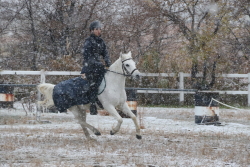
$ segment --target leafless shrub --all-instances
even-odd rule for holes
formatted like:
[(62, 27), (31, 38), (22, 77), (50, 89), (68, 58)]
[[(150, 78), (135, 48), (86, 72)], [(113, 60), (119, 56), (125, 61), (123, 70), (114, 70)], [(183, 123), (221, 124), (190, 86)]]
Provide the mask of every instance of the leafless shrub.
[(36, 104), (35, 105), (37, 97), (35, 92), (33, 91), (31, 91), (30, 94), (30, 96), (22, 98), (21, 101), (23, 108), (26, 113), (26, 117), (28, 114), (29, 113), (33, 113), (35, 112)]

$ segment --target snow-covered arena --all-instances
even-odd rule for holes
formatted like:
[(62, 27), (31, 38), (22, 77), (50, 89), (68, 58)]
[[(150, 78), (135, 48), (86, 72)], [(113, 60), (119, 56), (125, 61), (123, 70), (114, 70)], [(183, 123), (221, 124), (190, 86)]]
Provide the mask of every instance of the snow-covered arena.
[(135, 127), (131, 119), (125, 117), (119, 133), (110, 136), (110, 130), (116, 123), (113, 117), (100, 115), (94, 116), (88, 113), (87, 122), (99, 129), (102, 135), (97, 137), (92, 133), (91, 135), (95, 140), (88, 141), (85, 137), (81, 128), (74, 118), (72, 113), (42, 113), (40, 116), (40, 122), (36, 121), (37, 118), (35, 113), (26, 113), (20, 102), (14, 102), (14, 109), (0, 109), (0, 166), (6, 167), (9, 166), (78, 166), (180, 166), (228, 166), (237, 167), (250, 165), (250, 110), (220, 109), (220, 126), (208, 125), (198, 125), (194, 123), (194, 115), (193, 108), (168, 108), (138, 107), (137, 111), (142, 133), (142, 139), (138, 140), (135, 136)]

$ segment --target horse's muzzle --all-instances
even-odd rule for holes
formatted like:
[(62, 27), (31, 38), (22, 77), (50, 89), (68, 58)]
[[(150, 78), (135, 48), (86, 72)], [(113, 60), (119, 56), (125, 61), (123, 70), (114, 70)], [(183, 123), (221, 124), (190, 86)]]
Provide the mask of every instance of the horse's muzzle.
[(137, 70), (134, 74), (133, 76), (132, 74), (133, 79), (138, 81), (138, 79), (139, 81), (141, 77), (141, 73)]
[(138, 74), (135, 75), (135, 80), (139, 80), (140, 79), (140, 75)]
[(132, 71), (134, 72), (131, 73), (132, 78), (135, 80), (139, 80), (141, 76), (141, 73), (136, 69)]

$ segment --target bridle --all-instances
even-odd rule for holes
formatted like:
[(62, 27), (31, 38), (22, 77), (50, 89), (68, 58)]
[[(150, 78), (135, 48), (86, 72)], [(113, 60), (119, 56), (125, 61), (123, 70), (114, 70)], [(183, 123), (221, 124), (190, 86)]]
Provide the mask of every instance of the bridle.
[(125, 61), (130, 60), (133, 58), (129, 58), (122, 61), (122, 67), (123, 73), (119, 73), (114, 71), (109, 70), (105, 70), (111, 72), (121, 75), (122, 75), (126, 77), (128, 76), (132, 76), (132, 74), (138, 69), (135, 68), (130, 74), (129, 72), (126, 68), (124, 64)]

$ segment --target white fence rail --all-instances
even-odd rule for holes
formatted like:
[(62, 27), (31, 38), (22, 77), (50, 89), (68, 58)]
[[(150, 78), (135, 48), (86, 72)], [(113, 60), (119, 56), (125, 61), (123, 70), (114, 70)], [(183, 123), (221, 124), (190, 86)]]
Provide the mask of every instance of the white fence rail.
[[(2, 70), (1, 72), (0, 70), (0, 75), (40, 75), (41, 81), (40, 79), (40, 83), (45, 83), (46, 81), (46, 75), (66, 75), (79, 76), (81, 72), (77, 71), (43, 71), (45, 70), (37, 71), (12, 71)], [(185, 91), (184, 88), (184, 78), (187, 77), (191, 77), (191, 74), (181, 72), (178, 74), (179, 80), (179, 90), (169, 89), (165, 89), (149, 90), (151, 89), (146, 90), (142, 90), (138, 89), (137, 93), (175, 93), (179, 94), (179, 98), (180, 102), (184, 101), (184, 94), (189, 93), (195, 94), (194, 93), (196, 92), (192, 91)], [(248, 86), (248, 90), (246, 91), (230, 91), (232, 90), (224, 91), (219, 91), (221, 90), (215, 91), (220, 93), (221, 94), (230, 94), (237, 95), (235, 94), (247, 95), (248, 97), (248, 106), (250, 106), (250, 73), (246, 74), (223, 74), (219, 77), (232, 78), (247, 78)], [(169, 77), (173, 77), (177, 75), (174, 73), (142, 73), (142, 76), (148, 76), (152, 77), (154, 76)], [(212, 91), (206, 91), (209, 92), (214, 92)]]

